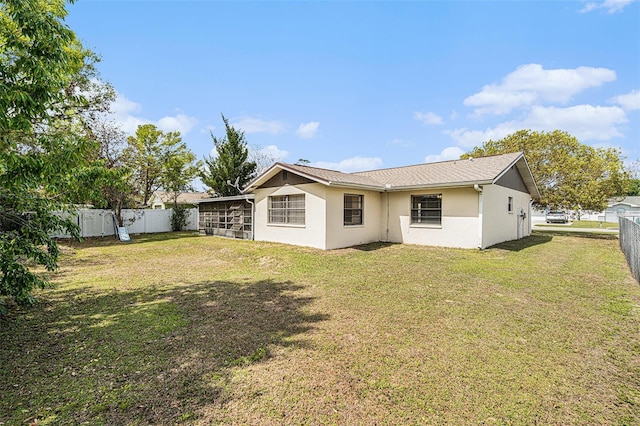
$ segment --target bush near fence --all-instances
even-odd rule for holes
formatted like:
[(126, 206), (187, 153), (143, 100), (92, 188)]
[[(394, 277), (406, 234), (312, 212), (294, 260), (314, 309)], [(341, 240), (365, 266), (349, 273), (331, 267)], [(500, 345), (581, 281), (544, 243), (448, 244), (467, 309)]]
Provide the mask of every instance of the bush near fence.
[(640, 283), (640, 217), (630, 218), (632, 217), (619, 217), (619, 238), (621, 248), (626, 258), (632, 273), (638, 283)]
[[(126, 209), (122, 211), (122, 215), (129, 234), (135, 234), (169, 232), (172, 231), (171, 226), (171, 217), (173, 213), (172, 209)], [(91, 209), (81, 209), (76, 212), (74, 220), (76, 224), (80, 227), (80, 236), (85, 237), (108, 236), (115, 236), (114, 217), (111, 210)], [(198, 230), (198, 208), (187, 209), (187, 224), (184, 230)], [(69, 238), (67, 234), (60, 233), (53, 236), (60, 238)]]

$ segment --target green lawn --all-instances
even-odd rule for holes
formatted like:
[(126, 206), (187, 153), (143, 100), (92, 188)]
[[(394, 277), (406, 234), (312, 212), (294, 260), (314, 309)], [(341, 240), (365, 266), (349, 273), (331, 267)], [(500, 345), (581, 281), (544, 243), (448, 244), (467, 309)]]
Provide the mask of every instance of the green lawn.
[(580, 221), (576, 220), (567, 224), (552, 223), (548, 224), (544, 222), (537, 224), (543, 226), (571, 227), (576, 228), (587, 228), (618, 229), (620, 225), (616, 222), (609, 222), (589, 221)]
[(362, 424), (476, 424), (620, 424), (640, 424), (640, 287), (631, 277), (616, 238), (537, 233), (528, 239), (481, 251), (384, 244), (324, 252), (315, 249), (183, 234), (136, 236), (130, 245), (97, 239), (65, 247), (60, 271), (52, 276), (57, 287), (38, 293), (41, 303), (32, 309), (12, 310), (9, 318), (0, 319), (0, 424), (204, 424)]

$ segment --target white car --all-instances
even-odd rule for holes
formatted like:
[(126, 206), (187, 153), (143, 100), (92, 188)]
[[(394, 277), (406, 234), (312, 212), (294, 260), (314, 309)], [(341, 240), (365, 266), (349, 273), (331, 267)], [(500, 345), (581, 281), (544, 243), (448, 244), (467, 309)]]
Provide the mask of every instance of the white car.
[(569, 219), (568, 220), (568, 216), (565, 212), (561, 211), (551, 211), (546, 214), (546, 222), (549, 223), (568, 223)]

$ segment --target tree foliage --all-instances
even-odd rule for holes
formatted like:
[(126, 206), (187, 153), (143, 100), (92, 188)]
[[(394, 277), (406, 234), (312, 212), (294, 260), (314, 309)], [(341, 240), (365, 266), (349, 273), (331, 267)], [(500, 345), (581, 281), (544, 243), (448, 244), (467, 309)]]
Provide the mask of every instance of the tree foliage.
[(177, 199), (180, 193), (191, 190), (193, 190), (192, 182), (198, 175), (200, 171), (201, 162), (197, 161), (194, 153), (188, 148), (184, 142), (180, 142), (169, 152), (163, 163), (163, 169), (161, 177), (161, 185), (163, 189), (171, 194), (172, 200), (174, 205), (174, 209), (177, 208)]
[(82, 93), (83, 87), (88, 87), (95, 56), (83, 49), (72, 30), (63, 23), (66, 13), (65, 2), (61, 0), (11, 0), (0, 3), (0, 296), (9, 296), (20, 304), (33, 303), (32, 290), (46, 286), (46, 279), (32, 270), (33, 265), (41, 265), (48, 270), (55, 270), (60, 250), (51, 235), (60, 229), (78, 237), (76, 224), (53, 211), (72, 212), (69, 202), (76, 199), (89, 197), (90, 181), (100, 174), (100, 164), (90, 164), (87, 153), (94, 149), (93, 143), (86, 135), (79, 114), (95, 107), (90, 99)]
[(627, 196), (640, 196), (640, 179), (631, 179), (626, 193)]
[(580, 143), (577, 139), (566, 132), (558, 130), (550, 132), (536, 132), (529, 130), (522, 130), (496, 141), (490, 140), (466, 154), (462, 158), (477, 157), (522, 151), (525, 155), (541, 195), (538, 204), (544, 207), (601, 211), (605, 209), (608, 199), (625, 192), (628, 183), (629, 175), (625, 170), (619, 151), (612, 148), (596, 148)]
[(211, 134), (217, 154), (215, 157), (211, 156), (205, 159), (205, 169), (201, 175), (202, 182), (209, 187), (218, 196), (230, 196), (240, 194), (240, 189), (248, 184), (255, 175), (257, 164), (253, 161), (249, 161), (249, 152), (245, 138), (244, 132), (236, 130), (233, 126), (229, 125), (228, 121), (222, 114), (222, 118), (225, 125), (226, 135), (222, 138), (217, 138), (212, 132)]
[(132, 181), (137, 197), (140, 206), (147, 206), (153, 192), (163, 187), (171, 192), (180, 192), (189, 187), (191, 182), (197, 173), (197, 164), (195, 164), (195, 156), (183, 142), (179, 132), (169, 132), (165, 133), (152, 124), (139, 125), (134, 136), (130, 136), (127, 141), (128, 145), (124, 152), (124, 161), (132, 172)]

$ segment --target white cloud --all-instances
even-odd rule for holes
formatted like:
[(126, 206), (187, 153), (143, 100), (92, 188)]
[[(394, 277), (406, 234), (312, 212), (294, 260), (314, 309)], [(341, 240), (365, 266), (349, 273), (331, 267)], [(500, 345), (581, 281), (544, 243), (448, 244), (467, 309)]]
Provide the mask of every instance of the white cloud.
[(486, 85), (481, 91), (466, 98), (463, 103), (467, 106), (476, 107), (475, 114), (479, 115), (486, 114), (506, 114), (517, 108), (528, 107), (545, 102), (566, 103), (575, 95), (589, 88), (598, 86), (616, 79), (616, 72), (605, 68), (581, 67), (573, 69), (556, 69), (546, 70), (539, 64), (528, 64), (520, 66), (513, 72), (504, 77), (500, 84)]
[(505, 122), (487, 130), (470, 130), (463, 128), (446, 132), (460, 145), (468, 147), (477, 146), (490, 139), (495, 140), (503, 138), (508, 135), (522, 129), (530, 129), (536, 131), (552, 131), (557, 129), (566, 131), (577, 138), (582, 142), (587, 141), (606, 141), (623, 135), (618, 126), (629, 121), (623, 109), (619, 107), (608, 107), (588, 105), (578, 105), (566, 108), (534, 106), (525, 119)]
[(178, 114), (175, 116), (167, 116), (162, 118), (157, 121), (157, 127), (162, 130), (166, 132), (173, 131), (177, 131), (183, 134), (188, 133), (197, 123), (197, 119), (188, 116), (184, 114)]
[(447, 147), (440, 152), (440, 154), (431, 154), (426, 156), (424, 161), (427, 163), (443, 161), (459, 159), (461, 155), (465, 153), (465, 151), (458, 147)]
[(640, 90), (633, 90), (627, 94), (621, 95), (616, 96), (610, 99), (610, 102), (620, 105), (625, 111), (629, 111), (636, 110), (640, 109)]
[(320, 122), (310, 121), (312, 122), (304, 123), (300, 124), (297, 130), (296, 129), (296, 134), (301, 138), (306, 139), (310, 139), (315, 137), (319, 127)]
[(496, 140), (501, 139), (510, 134), (522, 129), (522, 127), (511, 127), (511, 123), (503, 123), (494, 128), (485, 130), (470, 130), (466, 128), (462, 128), (444, 132), (446, 134), (452, 137), (453, 140), (463, 147), (472, 147), (481, 145), (484, 142), (488, 140)]
[(337, 163), (331, 162), (324, 162), (322, 161), (310, 163), (310, 166), (346, 172), (352, 172), (363, 171), (381, 168), (383, 164), (382, 158), (376, 157), (363, 157), (357, 156), (343, 160)]
[(606, 9), (608, 13), (612, 14), (621, 11), (627, 6), (637, 0), (605, 0), (601, 2), (589, 2), (579, 11), (582, 13), (586, 13), (590, 12), (594, 10), (602, 9)]
[(150, 124), (154, 124), (161, 130), (166, 132), (171, 131), (178, 131), (183, 135), (189, 132), (197, 123), (197, 119), (186, 115), (180, 112), (174, 116), (165, 116), (156, 121), (138, 116), (142, 110), (142, 106), (138, 103), (131, 100), (122, 94), (118, 93), (116, 99), (111, 108), (112, 117), (127, 134), (134, 134), (139, 125)]
[(548, 107), (534, 107), (526, 120), (526, 128), (542, 130), (553, 130), (558, 129), (565, 130), (582, 141), (589, 140), (603, 141), (623, 136), (617, 126), (629, 121), (625, 113), (620, 107), (608, 107), (588, 105), (577, 105), (568, 108)]
[(276, 161), (282, 161), (288, 157), (289, 153), (288, 151), (279, 149), (276, 145), (269, 145), (259, 150), (262, 153)]
[(235, 128), (240, 129), (248, 134), (255, 133), (263, 133), (278, 134), (282, 133), (286, 130), (285, 125), (278, 121), (273, 120), (273, 121), (264, 120), (257, 118), (247, 117), (235, 120), (231, 125)]
[(413, 116), (416, 120), (420, 121), (425, 124), (432, 125), (439, 125), (443, 124), (443, 118), (431, 112), (421, 113), (423, 112), (414, 112)]
[(122, 94), (118, 93), (114, 102), (111, 107), (111, 110), (114, 115), (119, 116), (127, 115), (134, 112), (141, 112), (141, 105), (127, 98)]

